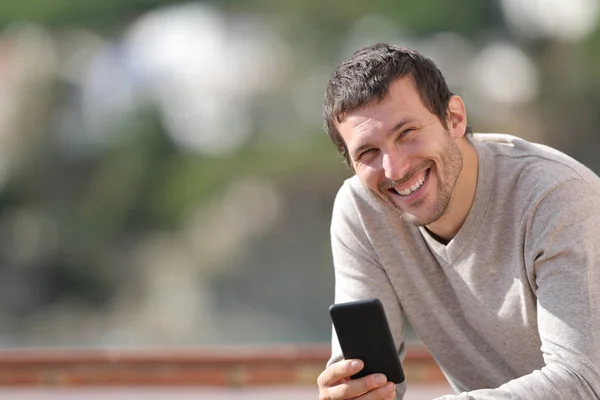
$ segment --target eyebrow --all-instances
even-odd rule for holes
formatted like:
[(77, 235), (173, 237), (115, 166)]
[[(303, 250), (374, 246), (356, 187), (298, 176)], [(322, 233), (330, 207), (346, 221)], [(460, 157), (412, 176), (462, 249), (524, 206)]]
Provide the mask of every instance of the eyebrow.
[[(386, 133), (386, 137), (401, 129), (403, 126), (410, 122), (412, 122), (412, 118), (407, 118), (400, 120), (395, 126)], [(369, 142), (365, 142), (352, 151), (353, 158), (359, 154), (364, 150), (372, 147), (372, 146)]]

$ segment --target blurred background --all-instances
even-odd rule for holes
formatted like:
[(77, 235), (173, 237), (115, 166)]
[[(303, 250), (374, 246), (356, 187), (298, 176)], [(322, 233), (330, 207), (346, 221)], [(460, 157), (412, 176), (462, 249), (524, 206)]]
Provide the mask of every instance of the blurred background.
[(328, 232), (332, 201), (342, 181), (351, 175), (322, 130), (321, 104), (327, 79), (337, 64), (362, 46), (382, 41), (415, 48), (436, 61), (454, 92), (464, 97), (474, 131), (509, 133), (559, 148), (599, 172), (600, 40), (598, 0), (466, 0), (380, 1), (265, 0), (180, 2), (163, 0), (18, 0), (3, 0), (0, 9), (0, 346), (5, 348), (122, 346), (127, 347), (295, 343), (327, 343), (331, 334), (327, 308), (333, 300), (333, 279)]

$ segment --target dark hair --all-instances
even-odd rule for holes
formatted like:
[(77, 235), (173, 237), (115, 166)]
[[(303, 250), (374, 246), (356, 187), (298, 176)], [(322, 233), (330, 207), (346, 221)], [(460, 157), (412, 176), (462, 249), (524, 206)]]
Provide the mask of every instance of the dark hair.
[[(443, 126), (447, 128), (447, 108), (449, 100), (452, 95), (441, 72), (430, 59), (411, 49), (382, 43), (378, 43), (364, 48), (358, 51), (349, 59), (343, 62), (331, 75), (326, 91), (323, 107), (323, 114), (325, 121), (325, 130), (336, 146), (340, 155), (345, 158), (348, 165), (352, 168), (351, 162), (347, 147), (337, 128), (336, 124), (342, 122), (346, 115), (365, 106), (372, 100), (382, 101), (387, 94), (391, 83), (397, 79), (407, 76), (412, 76), (421, 100), (430, 112), (437, 116)], [(472, 130), (467, 126), (465, 134), (470, 135)]]

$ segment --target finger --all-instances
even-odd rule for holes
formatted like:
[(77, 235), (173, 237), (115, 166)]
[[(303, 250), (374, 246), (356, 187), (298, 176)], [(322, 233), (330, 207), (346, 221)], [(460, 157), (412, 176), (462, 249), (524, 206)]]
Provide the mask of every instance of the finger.
[(395, 400), (396, 396), (396, 385), (392, 382), (388, 382), (382, 386), (372, 390), (355, 400)]
[(373, 374), (357, 379), (349, 380), (343, 383), (341, 383), (333, 387), (329, 388), (327, 392), (331, 399), (352, 399), (356, 398), (363, 399), (362, 395), (366, 395), (365, 399), (385, 399), (380, 394), (387, 394), (386, 390), (376, 393), (381, 397), (371, 397), (373, 396), (372, 392), (379, 389), (386, 384), (387, 378), (382, 374)]
[(342, 380), (348, 378), (361, 370), (365, 364), (360, 360), (343, 360), (332, 364), (321, 373), (317, 380), (319, 387), (328, 387), (333, 386)]

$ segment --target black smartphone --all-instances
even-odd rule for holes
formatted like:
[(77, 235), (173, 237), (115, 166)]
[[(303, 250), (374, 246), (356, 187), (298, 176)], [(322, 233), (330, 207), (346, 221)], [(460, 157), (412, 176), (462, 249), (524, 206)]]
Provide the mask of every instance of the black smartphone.
[(331, 305), (329, 311), (342, 352), (345, 359), (361, 359), (364, 363), (364, 368), (350, 378), (354, 379), (375, 373), (382, 373), (391, 381), (397, 384), (402, 383), (406, 378), (400, 362), (398, 352), (392, 336), (382, 303), (378, 298), (362, 300)]

